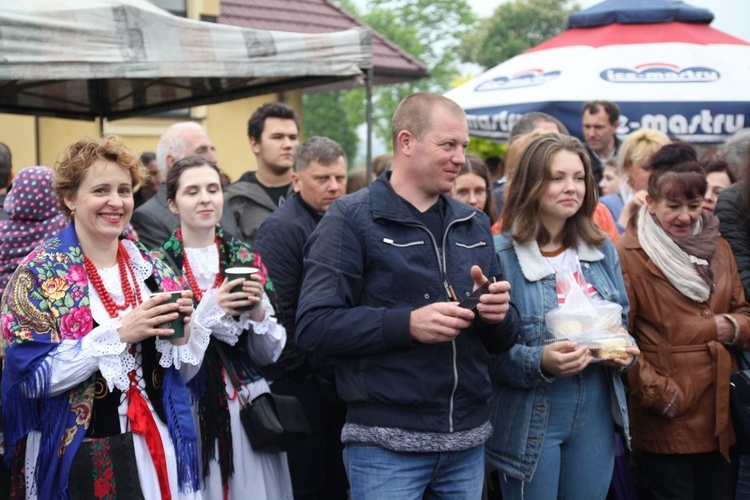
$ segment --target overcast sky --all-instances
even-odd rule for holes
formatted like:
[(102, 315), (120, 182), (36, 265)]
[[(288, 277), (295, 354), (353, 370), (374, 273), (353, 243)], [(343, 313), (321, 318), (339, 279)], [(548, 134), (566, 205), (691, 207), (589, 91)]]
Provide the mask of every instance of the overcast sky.
[[(750, 40), (750, 1), (746, 0), (685, 0), (685, 3), (698, 7), (708, 8), (714, 15), (714, 20), (711, 24), (712, 27), (720, 30), (749, 42)], [(482, 17), (487, 17), (491, 15), (497, 6), (509, 0), (467, 0), (477, 14)], [(577, 0), (583, 9), (601, 3), (602, 0)], [(354, 0), (361, 8), (366, 4), (366, 0)]]
[[(693, 6), (707, 8), (714, 14), (714, 21), (710, 24), (714, 28), (720, 30), (749, 42), (750, 40), (750, 1), (746, 0), (686, 0), (685, 3)], [(479, 16), (484, 17), (490, 16), (496, 7), (508, 0), (467, 0)], [(599, 4), (602, 0), (577, 0), (583, 9)]]

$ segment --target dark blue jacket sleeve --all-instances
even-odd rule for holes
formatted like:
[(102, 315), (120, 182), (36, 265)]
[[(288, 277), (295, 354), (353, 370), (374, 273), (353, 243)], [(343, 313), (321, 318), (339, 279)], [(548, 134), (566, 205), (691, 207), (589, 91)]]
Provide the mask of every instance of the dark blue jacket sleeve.
[(483, 322), (477, 314), (474, 323), (481, 338), (484, 345), (491, 354), (501, 354), (507, 351), (517, 342), (520, 332), (520, 318), (516, 306), (511, 302), (510, 307), (503, 321), (496, 324), (491, 324)]
[(304, 276), (297, 315), (296, 339), (298, 346), (321, 355), (357, 355), (378, 353), (393, 349), (410, 348), (414, 346), (409, 331), (410, 308), (389, 309), (358, 305), (365, 277), (366, 242), (361, 240), (358, 231), (367, 229), (353, 228), (344, 211), (357, 209), (339, 201), (331, 206), (311, 236), (305, 247)]

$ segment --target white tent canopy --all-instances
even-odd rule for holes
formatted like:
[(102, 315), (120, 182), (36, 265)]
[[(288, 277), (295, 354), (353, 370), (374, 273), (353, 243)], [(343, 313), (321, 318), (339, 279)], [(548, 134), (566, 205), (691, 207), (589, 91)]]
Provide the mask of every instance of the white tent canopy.
[(738, 130), (750, 125), (750, 63), (750, 44), (707, 26), (714, 17), (711, 13), (674, 0), (652, 0), (637, 2), (629, 0), (608, 0), (591, 8), (572, 15), (567, 31), (497, 66), (445, 94), (466, 109), (471, 135), (497, 139), (506, 139), (514, 122), (524, 113), (535, 111), (545, 112), (561, 120), (575, 136), (582, 137), (580, 112), (584, 103), (591, 100), (609, 100), (617, 103), (621, 110), (618, 135), (626, 135), (642, 127), (653, 128), (691, 142), (717, 143)]
[(372, 63), (371, 35), (368, 29), (357, 28), (335, 33), (311, 34), (257, 30), (190, 20), (173, 16), (145, 0), (14, 0), (5, 2), (0, 10), (0, 112), (30, 114), (83, 119), (102, 117), (114, 119), (224, 101), (365, 76)]

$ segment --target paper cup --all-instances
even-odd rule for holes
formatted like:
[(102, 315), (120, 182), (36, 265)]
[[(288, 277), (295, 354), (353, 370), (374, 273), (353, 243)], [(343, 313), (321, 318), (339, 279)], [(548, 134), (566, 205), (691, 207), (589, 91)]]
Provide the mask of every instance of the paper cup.
[[(164, 338), (168, 340), (183, 338), (185, 335), (185, 331), (184, 314), (178, 311), (178, 317), (171, 321), (158, 326), (161, 328), (169, 328), (173, 330), (174, 334)], [(181, 297), (182, 291), (160, 292), (153, 295), (155, 296), (166, 295), (170, 296), (170, 299), (163, 303), (165, 304), (170, 303), (175, 303)]]
[[(249, 280), (255, 274), (259, 272), (259, 268), (249, 267), (233, 267), (225, 270), (225, 277), (230, 281), (240, 278), (245, 278), (245, 280)], [(232, 288), (231, 293), (242, 292), (242, 284), (241, 284)], [(235, 308), (239, 312), (248, 311), (253, 307), (249, 306)]]

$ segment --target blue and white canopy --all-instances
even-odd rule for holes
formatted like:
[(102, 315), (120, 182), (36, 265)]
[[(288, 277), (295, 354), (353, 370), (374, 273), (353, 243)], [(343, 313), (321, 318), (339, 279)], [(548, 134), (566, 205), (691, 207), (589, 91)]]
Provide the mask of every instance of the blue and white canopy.
[(598, 99), (616, 102), (622, 108), (618, 135), (626, 135), (642, 127), (652, 128), (694, 143), (717, 143), (738, 130), (750, 126), (750, 43), (711, 28), (712, 14), (705, 9), (696, 8), (675, 0), (608, 0), (571, 16), (565, 32), (497, 66), (445, 94), (463, 107), (467, 113), (471, 135), (496, 139), (506, 139), (515, 120), (525, 112), (543, 111), (560, 119), (575, 136), (582, 137), (580, 111), (586, 101)]

